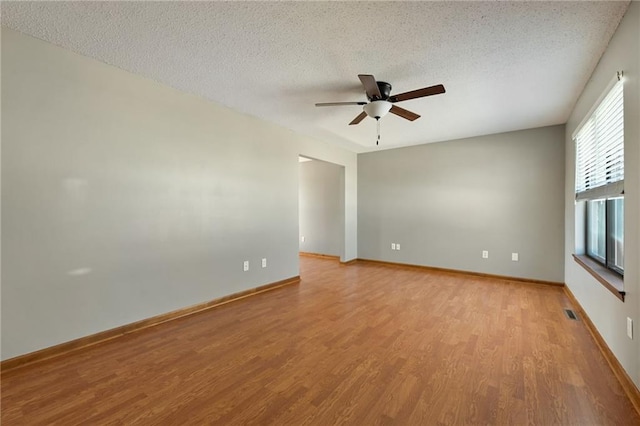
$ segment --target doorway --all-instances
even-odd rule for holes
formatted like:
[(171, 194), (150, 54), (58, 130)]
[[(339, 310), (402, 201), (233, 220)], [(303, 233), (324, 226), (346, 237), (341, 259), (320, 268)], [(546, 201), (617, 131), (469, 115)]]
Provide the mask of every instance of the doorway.
[(324, 161), (302, 156), (299, 156), (299, 251), (303, 254), (331, 257), (341, 260), (344, 256), (345, 242), (344, 234), (345, 197), (344, 166), (338, 165)]

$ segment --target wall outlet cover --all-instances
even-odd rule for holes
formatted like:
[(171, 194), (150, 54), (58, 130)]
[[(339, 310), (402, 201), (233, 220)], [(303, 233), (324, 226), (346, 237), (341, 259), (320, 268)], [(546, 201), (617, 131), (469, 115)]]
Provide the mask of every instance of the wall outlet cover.
[(395, 243), (391, 243), (391, 248), (392, 250), (396, 250), (396, 245)]
[(512, 253), (512, 257), (511, 260), (514, 261), (519, 261), (519, 254), (517, 253)]
[(262, 268), (266, 268), (267, 266), (267, 260), (266, 258), (262, 258)]
[(483, 250), (482, 253), (482, 258), (487, 259), (489, 258), (489, 252), (487, 250)]
[(627, 317), (627, 334), (630, 339), (633, 339), (633, 321), (631, 318)]
[(400, 250), (400, 243), (396, 243), (396, 250)]
[(243, 271), (245, 271), (245, 272), (249, 270), (249, 261), (244, 261), (243, 264)]

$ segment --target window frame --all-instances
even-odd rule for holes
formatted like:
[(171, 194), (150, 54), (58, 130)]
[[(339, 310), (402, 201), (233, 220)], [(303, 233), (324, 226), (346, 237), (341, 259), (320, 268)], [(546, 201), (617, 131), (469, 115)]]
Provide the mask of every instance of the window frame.
[[(615, 243), (614, 239), (612, 235), (611, 228), (614, 223), (612, 216), (614, 216), (611, 212), (613, 209), (612, 204), (617, 199), (625, 200), (622, 195), (617, 197), (611, 197), (586, 200), (585, 213), (584, 242), (585, 256), (600, 264), (607, 269), (617, 274), (621, 277), (624, 277), (624, 269), (617, 266), (613, 260), (612, 252), (612, 248)], [(605, 244), (604, 251), (604, 258), (592, 255), (590, 248), (590, 226), (589, 203), (598, 201), (605, 200), (604, 237)], [(623, 217), (623, 225), (624, 223), (624, 215)]]
[[(624, 225), (625, 221), (624, 212), (624, 196), (619, 197), (614, 197), (607, 199), (606, 214), (606, 231), (607, 233), (605, 241), (606, 241), (607, 268), (619, 274), (623, 277), (624, 275)], [(614, 253), (616, 241), (612, 231), (615, 223), (615, 208), (614, 204), (617, 199), (622, 199), (622, 225), (623, 229), (622, 236), (622, 245), (623, 267), (621, 268), (616, 265), (614, 258)]]

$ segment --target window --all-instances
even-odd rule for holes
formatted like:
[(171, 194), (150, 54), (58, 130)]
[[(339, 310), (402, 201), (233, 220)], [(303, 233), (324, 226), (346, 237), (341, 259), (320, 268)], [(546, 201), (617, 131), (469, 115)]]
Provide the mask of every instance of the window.
[(586, 251), (589, 256), (598, 260), (602, 263), (605, 263), (606, 259), (606, 200), (597, 200), (593, 201), (588, 201), (586, 215), (587, 213), (586, 246)]
[(607, 201), (607, 212), (607, 257), (608, 267), (622, 274), (624, 270), (624, 198), (617, 198)]
[(607, 267), (621, 274), (624, 272), (624, 198), (618, 197), (619, 198), (591, 200), (587, 201), (586, 216), (586, 251), (587, 255), (601, 263)]
[[(622, 73), (618, 73), (618, 78), (613, 81), (604, 94), (573, 135), (576, 151), (576, 179), (575, 184), (576, 200), (581, 203), (585, 203), (584, 214), (585, 229), (583, 235), (576, 236), (585, 240), (577, 246), (583, 246), (585, 255), (606, 271), (613, 271), (621, 276), (624, 272), (624, 106)], [(589, 270), (601, 282), (608, 280), (598, 275), (616, 275), (608, 272), (602, 274)], [(623, 295), (621, 278), (619, 285), (612, 285)], [(578, 262), (589, 269), (585, 262)], [(583, 212), (582, 208), (575, 211)]]

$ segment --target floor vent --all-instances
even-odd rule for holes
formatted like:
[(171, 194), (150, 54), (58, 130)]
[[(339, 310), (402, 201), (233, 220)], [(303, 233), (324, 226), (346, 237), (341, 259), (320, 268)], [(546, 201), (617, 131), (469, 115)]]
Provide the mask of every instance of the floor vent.
[(572, 320), (576, 320), (578, 319), (576, 315), (573, 310), (569, 309), (565, 309), (564, 311), (567, 317)]

